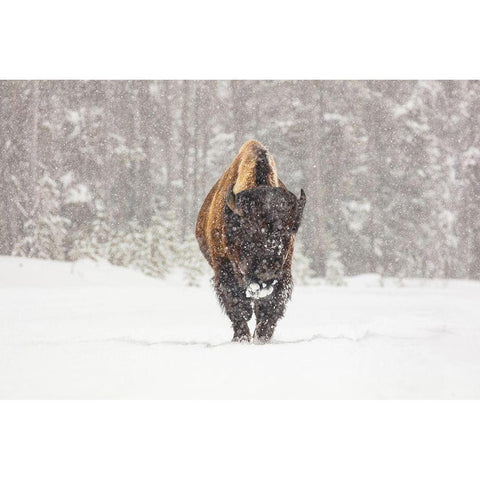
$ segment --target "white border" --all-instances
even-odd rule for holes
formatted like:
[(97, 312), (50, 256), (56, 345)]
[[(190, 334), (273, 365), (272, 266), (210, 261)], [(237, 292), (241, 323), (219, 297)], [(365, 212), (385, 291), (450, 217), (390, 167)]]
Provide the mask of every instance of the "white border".
[(407, 0), (392, 2), (376, 0), (321, 2), (298, 0), (294, 3), (253, 0), (239, 2), (178, 0), (165, 2), (139, 0), (135, 2), (90, 0), (71, 2), (56, 0), (5, 0), (1, 8), (0, 43), (1, 47), (0, 78), (103, 78), (107, 79), (148, 78), (212, 79), (251, 78), (295, 79), (434, 78), (478, 78), (480, 74), (478, 58), (479, 33), (476, 3), (459, 0), (455, 2)]
[[(473, 2), (366, 1), (306, 2), (226, 2), (206, 0), (199, 2), (106, 2), (86, 0), (79, 2), (41, 0), (2, 2), (0, 33), (0, 78), (160, 78), (270, 78), (289, 79), (304, 78), (341, 79), (382, 78), (480, 78), (478, 19)], [(0, 407), (0, 479), (25, 479), (218, 478), (273, 477), (373, 479), (479, 478), (478, 435), (480, 424), (478, 402), (109, 402), (1, 402)]]
[(25, 479), (119, 479), (252, 478), (401, 479), (478, 479), (480, 468), (478, 460), (478, 433), (480, 429), (478, 402), (466, 401), (433, 402), (360, 401), (278, 402), (100, 401), (83, 402), (77, 401), (12, 402), (6, 401), (0, 405), (0, 450), (2, 454), (0, 465), (0, 477), (8, 480)]

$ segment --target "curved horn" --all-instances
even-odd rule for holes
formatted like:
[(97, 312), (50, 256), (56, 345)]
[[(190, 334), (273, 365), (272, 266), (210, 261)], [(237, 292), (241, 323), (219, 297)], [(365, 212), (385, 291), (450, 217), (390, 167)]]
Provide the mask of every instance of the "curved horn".
[(293, 229), (294, 232), (298, 231), (299, 226), (300, 226), (303, 214), (304, 207), (306, 202), (306, 196), (303, 190), (304, 189), (301, 189), (301, 193), (299, 198), (297, 201), (297, 214), (295, 223)]
[(226, 198), (226, 202), (229, 208), (235, 213), (239, 215), (240, 215), (240, 211), (238, 209), (236, 205), (236, 199), (235, 194), (233, 191), (233, 183), (229, 188)]
[(299, 208), (303, 209), (306, 203), (306, 197), (305, 193), (303, 189), (301, 189), (301, 192), (300, 197), (298, 201)]

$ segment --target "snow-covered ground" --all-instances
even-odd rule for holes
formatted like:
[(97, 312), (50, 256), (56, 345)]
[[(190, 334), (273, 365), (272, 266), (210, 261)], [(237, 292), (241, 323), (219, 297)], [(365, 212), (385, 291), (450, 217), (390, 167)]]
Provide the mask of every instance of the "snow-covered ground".
[(74, 264), (17, 258), (0, 257), (0, 398), (306, 398), (480, 398), (480, 283), (464, 281), (430, 281), (408, 280), (402, 288), (392, 282), (381, 288), (375, 275), (349, 279), (349, 287), (308, 286), (296, 287), (286, 317), (279, 323), (272, 345), (230, 344), (232, 332), (228, 321), (221, 311), (207, 281), (202, 287), (185, 287), (177, 280), (162, 281), (146, 277), (140, 273), (102, 263), (83, 261)]

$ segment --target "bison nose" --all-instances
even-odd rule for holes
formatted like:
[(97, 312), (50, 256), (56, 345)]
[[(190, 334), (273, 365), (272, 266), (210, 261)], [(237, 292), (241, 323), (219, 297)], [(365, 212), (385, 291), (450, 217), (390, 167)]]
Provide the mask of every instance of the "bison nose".
[(270, 269), (257, 269), (255, 272), (255, 277), (261, 282), (268, 282), (274, 279), (275, 279), (276, 275), (274, 271)]

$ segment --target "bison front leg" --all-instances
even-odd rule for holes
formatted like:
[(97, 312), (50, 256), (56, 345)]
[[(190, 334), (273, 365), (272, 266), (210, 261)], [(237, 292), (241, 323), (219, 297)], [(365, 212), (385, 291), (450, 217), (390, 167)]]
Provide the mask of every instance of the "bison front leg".
[(281, 280), (274, 288), (273, 292), (268, 296), (255, 301), (254, 309), (256, 318), (256, 328), (254, 334), (254, 341), (257, 343), (268, 343), (271, 339), (278, 321), (284, 314), (287, 303), (291, 295), (291, 282), (288, 280)]
[(223, 260), (220, 265), (215, 276), (215, 289), (221, 304), (232, 323), (234, 333), (232, 341), (237, 342), (250, 341), (251, 337), (249, 328), (247, 323), (250, 319), (252, 315), (252, 307), (250, 299), (246, 298), (245, 289), (240, 286), (235, 277), (232, 265), (229, 260)]

